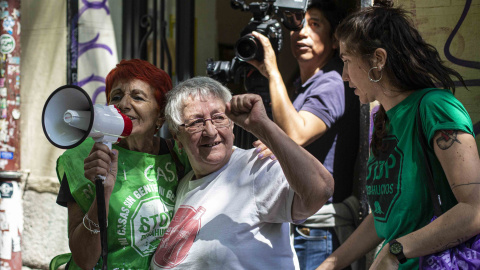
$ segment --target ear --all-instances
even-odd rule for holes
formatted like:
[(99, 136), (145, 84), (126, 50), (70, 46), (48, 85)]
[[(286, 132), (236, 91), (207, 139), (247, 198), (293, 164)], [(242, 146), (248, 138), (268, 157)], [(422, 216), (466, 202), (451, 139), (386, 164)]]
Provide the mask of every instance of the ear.
[(182, 144), (177, 135), (177, 133), (171, 132), (171, 134), (173, 138), (177, 143), (179, 149), (182, 149), (183, 148), (183, 144)]
[(385, 49), (381, 48), (377, 48), (374, 53), (374, 66), (378, 67), (380, 71), (381, 70), (385, 67), (385, 66), (387, 58), (387, 53)]

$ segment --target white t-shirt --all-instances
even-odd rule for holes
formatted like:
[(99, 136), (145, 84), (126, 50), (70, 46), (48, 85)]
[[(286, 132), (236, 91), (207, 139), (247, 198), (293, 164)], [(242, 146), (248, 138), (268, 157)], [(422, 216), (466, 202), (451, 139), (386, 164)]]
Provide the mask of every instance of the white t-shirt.
[(219, 170), (200, 179), (190, 181), (193, 176), (193, 170), (183, 178), (178, 186), (175, 215), (160, 244), (156, 251), (151, 264), (152, 269), (286, 269), (298, 269), (298, 263), (289, 238), (289, 222), (292, 222), (291, 211), (294, 193), (287, 181), (279, 163), (268, 159), (259, 160), (254, 150), (245, 150), (237, 148), (232, 155), (229, 163)]

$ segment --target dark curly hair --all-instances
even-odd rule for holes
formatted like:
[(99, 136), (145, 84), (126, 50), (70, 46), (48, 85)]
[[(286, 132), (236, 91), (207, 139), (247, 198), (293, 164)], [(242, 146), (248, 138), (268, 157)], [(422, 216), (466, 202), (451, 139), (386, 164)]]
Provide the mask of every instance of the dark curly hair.
[[(346, 50), (350, 53), (360, 57), (367, 62), (372, 63), (369, 58), (377, 48), (384, 48), (388, 53), (384, 71), (388, 74), (392, 84), (398, 89), (415, 90), (440, 86), (455, 93), (455, 84), (450, 76), (457, 77), (465, 87), (462, 76), (454, 70), (445, 66), (434, 46), (425, 42), (409, 17), (410, 13), (403, 9), (393, 7), (393, 1), (389, 0), (375, 1), (374, 6), (361, 9), (347, 17), (337, 28), (335, 34), (337, 39), (347, 45)], [(387, 132), (387, 117), (384, 107), (381, 105), (374, 117), (374, 131), (372, 135), (371, 149), (374, 155), (378, 156), (378, 150), (382, 150), (382, 140)]]

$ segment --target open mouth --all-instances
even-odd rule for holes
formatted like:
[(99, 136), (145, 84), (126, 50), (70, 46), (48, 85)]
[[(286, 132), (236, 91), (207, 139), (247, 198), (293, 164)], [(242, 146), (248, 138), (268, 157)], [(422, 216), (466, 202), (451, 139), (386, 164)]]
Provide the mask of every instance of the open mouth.
[(222, 142), (215, 142), (211, 144), (205, 144), (201, 146), (203, 147), (213, 147), (221, 143)]

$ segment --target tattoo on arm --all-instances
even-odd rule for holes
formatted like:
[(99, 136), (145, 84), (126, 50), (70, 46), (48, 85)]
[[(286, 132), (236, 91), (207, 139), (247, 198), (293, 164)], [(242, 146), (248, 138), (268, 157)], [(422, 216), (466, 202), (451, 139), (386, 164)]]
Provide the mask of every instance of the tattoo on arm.
[(460, 144), (462, 143), (457, 139), (457, 131), (455, 130), (441, 130), (441, 135), (436, 141), (437, 144), (440, 149), (445, 150), (449, 148), (456, 142)]
[(443, 249), (444, 250), (448, 249), (452, 247), (454, 247), (463, 243), (469, 239), (469, 237), (466, 237), (458, 239), (455, 241), (451, 242), (446, 245), (445, 246)]
[(458, 185), (454, 183), (451, 186), (452, 191), (455, 188), (462, 186), (476, 185), (480, 185), (480, 182), (469, 182), (471, 183), (459, 184)]

